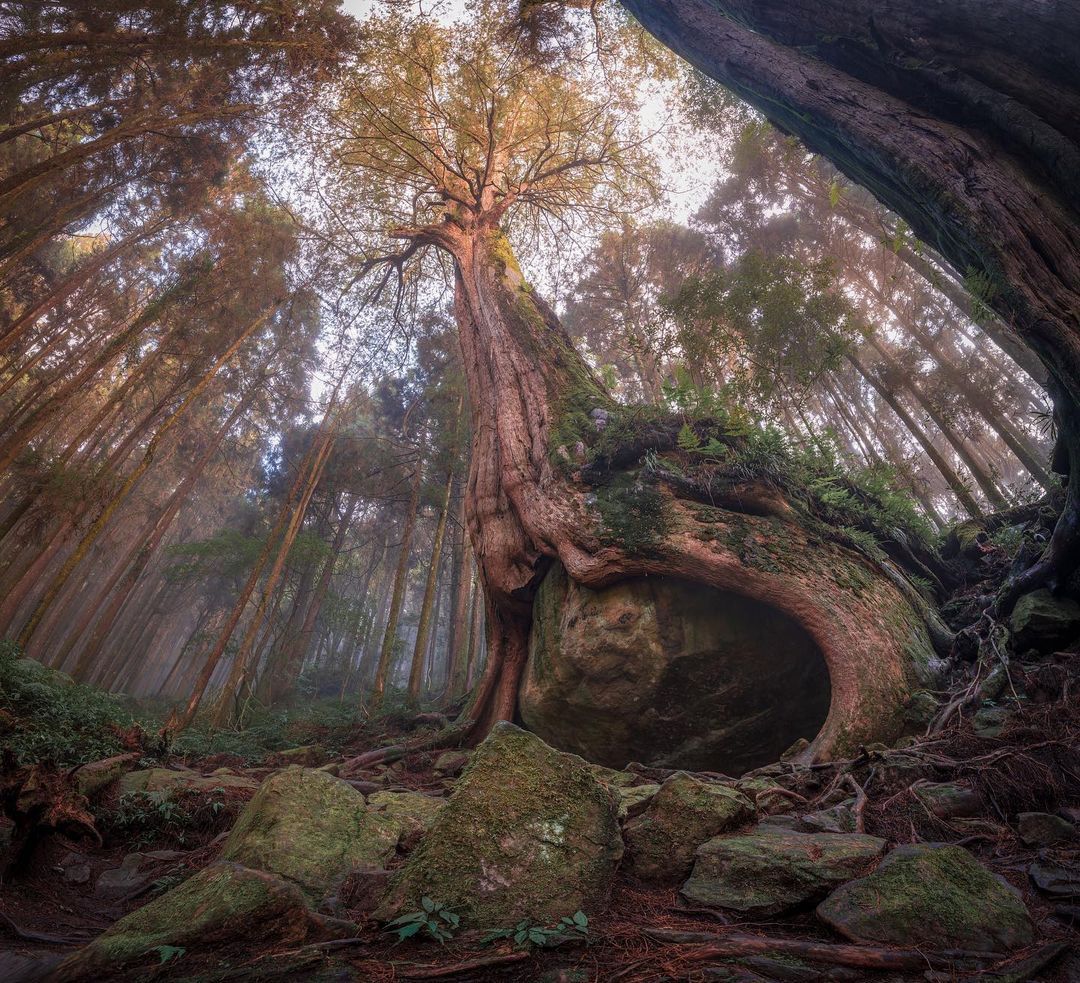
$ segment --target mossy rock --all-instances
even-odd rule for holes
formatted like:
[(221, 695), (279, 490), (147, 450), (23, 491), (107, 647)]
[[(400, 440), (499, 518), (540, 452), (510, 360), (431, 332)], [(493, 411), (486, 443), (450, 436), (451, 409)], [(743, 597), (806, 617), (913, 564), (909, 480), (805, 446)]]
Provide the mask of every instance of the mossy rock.
[(1031, 944), (1034, 925), (1020, 897), (961, 847), (918, 844), (895, 848), (872, 874), (839, 887), (817, 909), (818, 916), (841, 935), (856, 942), (862, 942), (1002, 952)]
[(628, 853), (627, 869), (635, 878), (660, 883), (673, 883), (685, 878), (693, 866), (695, 850), (706, 841), (720, 833), (731, 831), (750, 821), (754, 815), (753, 803), (744, 795), (731, 787), (705, 782), (684, 773), (677, 773), (666, 780), (652, 799), (643, 814), (627, 823), (624, 832)]
[(118, 978), (133, 980), (151, 976), (160, 959), (157, 946), (197, 949), (201, 952), (251, 938), (253, 931), (283, 947), (316, 938), (341, 937), (356, 929), (348, 923), (322, 919), (308, 911), (302, 892), (295, 886), (265, 872), (253, 870), (234, 863), (218, 862), (200, 871), (186, 881), (118, 921), (102, 935), (61, 964), (52, 978), (62, 982)]
[(399, 846), (405, 847), (416, 842), (429, 831), (439, 813), (445, 806), (448, 800), (410, 791), (399, 792), (391, 791), (383, 791), (369, 794), (367, 798), (369, 810), (394, 821), (400, 824)]
[(1080, 634), (1080, 603), (1070, 598), (1054, 596), (1049, 590), (1042, 589), (1022, 596), (1017, 602), (1010, 616), (1009, 622), (1014, 650), (1020, 652), (1033, 648), (1045, 652), (1074, 641)]
[(268, 763), (275, 766), (286, 766), (295, 765), (312, 768), (318, 768), (326, 764), (329, 760), (329, 753), (323, 748), (317, 745), (308, 745), (275, 752), (269, 757)]
[(508, 927), (524, 919), (547, 925), (580, 909), (591, 915), (605, 909), (622, 848), (617, 821), (617, 800), (612, 790), (598, 781), (582, 759), (553, 750), (534, 735), (502, 721), (477, 749), (446, 806), (437, 814), (432, 827), (397, 875), (375, 917), (387, 920), (400, 913), (417, 910), (424, 896), (456, 909), (466, 924), (485, 928)]
[(175, 771), (163, 767), (129, 772), (121, 776), (118, 787), (121, 795), (144, 793), (160, 798), (165, 798), (178, 791), (188, 791), (208, 793), (218, 789), (236, 789), (255, 792), (260, 785), (253, 779), (243, 775), (214, 773), (206, 776), (190, 771)]
[(619, 798), (618, 817), (622, 820), (635, 817), (645, 810), (651, 801), (660, 790), (661, 786), (657, 784), (645, 784), (632, 786), (620, 786), (615, 790)]
[(885, 840), (860, 834), (801, 833), (771, 828), (760, 828), (747, 835), (712, 839), (698, 849), (691, 876), (681, 889), (682, 897), (696, 906), (732, 910), (756, 919), (777, 915), (816, 901), (837, 885), (866, 873), (885, 850)]
[(923, 806), (939, 819), (947, 820), (959, 817), (970, 817), (981, 811), (981, 799), (978, 793), (969, 785), (957, 782), (935, 783), (923, 783), (913, 785), (913, 791)]
[(268, 777), (240, 815), (222, 850), (222, 858), (275, 874), (297, 885), (315, 906), (332, 896), (345, 877), (354, 870), (383, 868), (395, 852), (402, 828), (399, 821), (369, 810), (362, 795), (345, 782), (326, 773), (315, 770), (292, 767)]

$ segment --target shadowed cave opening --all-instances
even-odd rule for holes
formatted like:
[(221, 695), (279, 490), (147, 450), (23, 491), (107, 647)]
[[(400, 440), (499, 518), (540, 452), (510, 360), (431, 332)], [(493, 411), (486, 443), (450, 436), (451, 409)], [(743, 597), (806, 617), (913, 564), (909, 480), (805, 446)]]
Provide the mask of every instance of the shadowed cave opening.
[(536, 601), (527, 668), (520, 695), (521, 720), (548, 743), (609, 767), (621, 768), (633, 761), (659, 766), (739, 774), (774, 761), (799, 738), (813, 739), (825, 722), (832, 694), (826, 660), (813, 640), (795, 620), (768, 603), (670, 576), (631, 578), (595, 591), (574, 583), (558, 565), (546, 577)]

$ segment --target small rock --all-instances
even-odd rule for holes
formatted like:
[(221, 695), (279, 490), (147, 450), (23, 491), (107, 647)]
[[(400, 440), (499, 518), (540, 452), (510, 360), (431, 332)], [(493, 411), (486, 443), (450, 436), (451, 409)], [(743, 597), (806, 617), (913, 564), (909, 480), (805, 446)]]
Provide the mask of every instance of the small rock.
[(899, 847), (891, 852), (872, 874), (839, 887), (817, 908), (818, 917), (844, 937), (859, 942), (1003, 952), (1030, 944), (1033, 937), (1033, 923), (1020, 897), (961, 847), (920, 844)]
[(1056, 597), (1048, 590), (1042, 589), (1022, 596), (1016, 603), (1009, 620), (1013, 643), (1015, 651), (1022, 651), (1030, 647), (1045, 652), (1064, 645), (1075, 639), (1080, 629), (1080, 604), (1070, 598)]
[(297, 765), (308, 768), (317, 768), (327, 763), (329, 755), (325, 749), (317, 745), (308, 745), (276, 752), (268, 758), (268, 763), (275, 766), (284, 766)]
[(788, 911), (818, 899), (832, 887), (866, 873), (885, 849), (885, 840), (860, 834), (800, 833), (760, 828), (747, 835), (715, 838), (698, 849), (691, 878), (682, 886), (681, 895), (696, 906), (722, 908), (755, 917), (766, 917)]
[(79, 863), (69, 866), (64, 869), (64, 878), (65, 882), (75, 885), (80, 885), (88, 883), (91, 878), (91, 869), (89, 865), (84, 863)]
[(802, 816), (802, 823), (807, 827), (817, 832), (850, 833), (855, 832), (856, 822), (853, 808), (855, 799), (850, 799), (826, 809)]
[(150, 883), (152, 874), (139, 872), (146, 858), (140, 852), (126, 855), (120, 867), (105, 870), (99, 875), (94, 891), (95, 897), (106, 898), (120, 898)]
[(903, 711), (903, 718), (908, 730), (924, 730), (936, 716), (940, 708), (940, 703), (936, 696), (928, 690), (922, 689), (913, 692), (909, 697)]
[(434, 770), (437, 774), (448, 777), (455, 777), (461, 773), (469, 761), (469, 753), (462, 751), (447, 750), (440, 754), (434, 764)]
[(1080, 900), (1080, 869), (1048, 858), (1037, 861), (1029, 869), (1029, 876), (1039, 890), (1054, 899), (1064, 901)]
[(947, 783), (924, 783), (913, 786), (913, 791), (925, 807), (937, 818), (944, 820), (960, 817), (970, 817), (981, 809), (981, 798), (970, 786), (960, 783)]
[(70, 983), (134, 977), (141, 974), (124, 975), (121, 967), (147, 959), (147, 954), (161, 944), (200, 951), (200, 955), (241, 939), (252, 939), (252, 933), (286, 947), (319, 938), (340, 937), (356, 932), (356, 925), (318, 918), (307, 910), (299, 888), (265, 872), (251, 870), (237, 864), (218, 862), (200, 871), (176, 887), (124, 917), (82, 949), (64, 961), (51, 979)]
[(400, 827), (398, 847), (403, 850), (411, 850), (428, 831), (447, 800), (430, 796), (417, 792), (407, 791), (403, 792), (381, 791), (370, 794), (367, 798), (369, 809), (398, 823)]
[(626, 786), (616, 788), (616, 793), (619, 797), (618, 818), (622, 820), (633, 818), (639, 815), (646, 810), (653, 797), (659, 792), (661, 786), (657, 784), (645, 784), (626, 787)]
[(971, 719), (972, 723), (972, 729), (976, 736), (988, 739), (999, 737), (1003, 731), (1008, 719), (1009, 714), (1006, 708), (990, 704), (984, 704)]
[(784, 830), (798, 832), (806, 832), (808, 828), (803, 825), (801, 817), (791, 814), (785, 815), (764, 816), (759, 820), (758, 829), (771, 829)]
[(755, 814), (751, 800), (737, 790), (721, 785), (708, 783), (681, 772), (670, 776), (653, 797), (644, 813), (626, 824), (624, 833), (628, 854), (627, 868), (632, 877), (655, 882), (675, 882), (686, 877), (693, 865), (694, 852), (701, 844), (720, 833), (733, 830), (750, 821)]
[(1017, 818), (1017, 827), (1020, 838), (1024, 845), (1031, 847), (1047, 847), (1070, 841), (1076, 837), (1076, 829), (1071, 823), (1064, 819), (1051, 814), (1035, 812), (1020, 813)]
[(616, 816), (617, 804), (611, 788), (599, 783), (581, 758), (554, 750), (533, 734), (501, 721), (475, 751), (470, 765), (427, 834), (399, 871), (376, 917), (387, 921), (403, 911), (413, 911), (425, 895), (457, 910), (464, 921), (484, 927), (512, 925), (523, 919), (549, 925), (580, 909), (591, 915), (605, 908), (622, 848)]
[(803, 756), (810, 746), (810, 741), (804, 737), (800, 737), (785, 751), (780, 756), (780, 761), (785, 762), (789, 762), (798, 759)]

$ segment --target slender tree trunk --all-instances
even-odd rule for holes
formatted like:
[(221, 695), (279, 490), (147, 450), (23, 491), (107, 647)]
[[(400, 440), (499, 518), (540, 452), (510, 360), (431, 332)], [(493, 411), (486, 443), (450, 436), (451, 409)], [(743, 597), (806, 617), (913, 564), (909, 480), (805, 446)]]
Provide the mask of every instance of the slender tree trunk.
[(890, 407), (921, 446), (948, 484), (964, 509), (970, 517), (980, 518), (985, 514), (971, 493), (954, 469), (937, 449), (925, 431), (917, 422), (889, 389), (877, 379), (876, 375), (868, 370), (854, 354), (848, 354), (848, 359), (860, 374)]
[(467, 666), (467, 656), (470, 621), (469, 601), (472, 584), (472, 554), (470, 537), (464, 532), (465, 514), (465, 496), (463, 492), (458, 515), (458, 522), (462, 530), (459, 547), (455, 560), (451, 628), (449, 637), (446, 698), (448, 702), (453, 702), (464, 693)]
[(142, 458), (84, 534), (78, 545), (52, 580), (19, 636), (20, 645), (26, 645), (38, 624), (74, 570), (100, 535), (113, 515), (154, 461), (160, 444), (216, 377), (219, 371), (254, 333), (265, 324), (277, 307), (278, 301), (246, 326), (232, 343), (188, 393), (185, 399), (162, 425), (149, 443)]
[(327, 425), (316, 443), (316, 449), (304, 489), (284, 533), (274, 562), (266, 578), (257, 607), (250, 621), (232, 666), (232, 671), (218, 699), (212, 720), (213, 726), (219, 727), (227, 723), (233, 713), (233, 700), (239, 695), (241, 683), (244, 677), (253, 667), (252, 646), (270, 601), (274, 594), (289, 552), (302, 525), (308, 506), (320, 479), (333, 443), (334, 433)]
[(422, 454), (415, 463), (410, 493), (405, 515), (400, 548), (393, 585), (390, 606), (386, 622), (371, 695), (373, 706), (377, 708), (383, 703), (396, 640), (398, 620), (400, 616), (403, 601), (411, 551), (411, 544), (418, 511), (422, 478)]
[(431, 627), (432, 608), (438, 577), (453, 486), (453, 464), (447, 470), (443, 501), (440, 510), (433, 542), (410, 669), (407, 696), (408, 702), (413, 705), (419, 701), (422, 687), (424, 666)]

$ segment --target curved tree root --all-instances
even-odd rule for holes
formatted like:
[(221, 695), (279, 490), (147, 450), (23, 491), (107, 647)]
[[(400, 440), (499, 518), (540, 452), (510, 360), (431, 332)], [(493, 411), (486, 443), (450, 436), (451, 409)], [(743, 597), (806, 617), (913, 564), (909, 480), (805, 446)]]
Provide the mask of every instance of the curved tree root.
[(994, 953), (955, 951), (932, 953), (909, 949), (892, 949), (857, 945), (822, 943), (813, 941), (772, 937), (735, 932), (722, 934), (664, 930), (646, 930), (646, 936), (656, 941), (671, 944), (689, 944), (695, 946), (680, 953), (681, 958), (694, 961), (702, 961), (719, 958), (771, 954), (780, 954), (838, 966), (867, 969), (900, 971), (950, 967), (959, 962), (997, 962), (1001, 957)]

